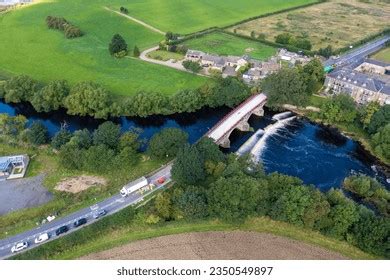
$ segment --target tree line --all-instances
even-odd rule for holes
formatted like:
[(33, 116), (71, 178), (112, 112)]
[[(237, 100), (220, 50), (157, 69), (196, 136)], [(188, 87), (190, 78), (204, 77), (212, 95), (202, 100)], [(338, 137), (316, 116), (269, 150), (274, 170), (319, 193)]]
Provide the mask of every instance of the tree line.
[(59, 30), (63, 32), (64, 32), (65, 37), (69, 39), (83, 36), (84, 34), (79, 28), (72, 24), (64, 18), (63, 17), (47, 16), (46, 19), (46, 23), (48, 27), (48, 28), (53, 29)]
[(41, 112), (49, 112), (64, 107), (69, 115), (89, 116), (100, 119), (107, 119), (108, 117), (127, 116), (139, 116), (144, 117), (157, 114), (166, 115), (185, 112), (194, 112), (205, 106), (215, 107), (226, 106), (233, 107), (249, 97), (251, 93), (249, 88), (241, 81), (235, 78), (218, 78), (212, 83), (206, 84), (197, 89), (189, 90), (181, 90), (175, 95), (170, 97), (156, 92), (140, 92), (132, 96), (126, 97), (122, 97), (120, 102), (113, 100), (111, 93), (99, 84), (91, 82), (81, 82), (71, 86), (67, 81), (63, 80), (53, 81), (45, 85), (38, 82), (30, 77), (25, 75), (12, 77), (0, 85), (0, 98), (4, 98), (5, 102), (9, 103), (30, 102), (36, 111)]

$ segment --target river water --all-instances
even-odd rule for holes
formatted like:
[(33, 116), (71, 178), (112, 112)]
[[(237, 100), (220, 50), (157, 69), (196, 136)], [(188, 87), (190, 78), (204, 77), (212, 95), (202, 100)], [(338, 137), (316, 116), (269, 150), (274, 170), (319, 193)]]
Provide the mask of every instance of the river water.
[[(332, 187), (339, 187), (346, 176), (357, 173), (361, 173), (377, 178), (389, 189), (390, 185), (383, 174), (377, 173), (374, 160), (366, 153), (358, 143), (329, 128), (312, 123), (306, 119), (295, 117), (289, 114), (279, 115), (275, 117), (275, 113), (267, 112), (264, 117), (251, 117), (249, 121), (255, 132), (262, 128), (259, 134), (259, 139), (251, 142), (249, 151), (262, 162), (267, 172), (278, 172), (298, 177), (308, 184), (312, 184), (325, 191)], [(148, 140), (155, 133), (166, 127), (179, 127), (188, 133), (190, 142), (194, 143), (225, 115), (229, 112), (229, 108), (219, 108), (217, 109), (204, 109), (196, 113), (177, 114), (170, 116), (156, 116), (145, 118), (119, 118), (111, 120), (121, 125), (123, 131), (136, 127), (142, 129), (141, 138)], [(37, 113), (30, 104), (6, 104), (0, 100), (0, 113), (6, 113), (10, 115), (22, 114), (28, 118), (29, 124), (36, 120), (42, 121), (48, 129), (51, 136), (55, 134), (64, 123), (71, 132), (81, 128), (94, 129), (102, 122), (93, 118), (70, 116), (61, 110), (48, 114)], [(255, 133), (234, 131), (231, 136), (231, 148), (226, 151), (235, 152)]]

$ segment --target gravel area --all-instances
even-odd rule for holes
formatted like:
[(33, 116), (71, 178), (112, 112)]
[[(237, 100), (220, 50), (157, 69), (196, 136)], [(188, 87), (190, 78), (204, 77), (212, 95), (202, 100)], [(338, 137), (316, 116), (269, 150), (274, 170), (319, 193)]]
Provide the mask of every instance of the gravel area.
[(16, 179), (17, 180), (0, 181), (0, 216), (20, 209), (34, 207), (46, 203), (51, 200), (53, 196), (42, 184), (44, 175), (41, 175), (30, 178)]
[(218, 259), (227, 260), (234, 259), (259, 260), (257, 259), (270, 260), (274, 259), (283, 260), (326, 260), (345, 259), (345, 257), (335, 252), (299, 241), (264, 233), (234, 231), (232, 232), (215, 232), (189, 233), (165, 236), (156, 238), (138, 241), (108, 250), (84, 256), (82, 259), (91, 259), (104, 260), (108, 259), (119, 260), (162, 260), (166, 259), (183, 260), (209, 260)]

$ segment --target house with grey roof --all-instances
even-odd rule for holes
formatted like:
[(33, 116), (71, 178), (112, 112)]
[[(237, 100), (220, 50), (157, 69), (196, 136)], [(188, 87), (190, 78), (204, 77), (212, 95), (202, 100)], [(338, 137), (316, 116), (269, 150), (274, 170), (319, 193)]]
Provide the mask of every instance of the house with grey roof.
[(0, 157), (0, 180), (6, 180), (19, 178), (23, 178), (26, 172), (28, 165), (29, 161), (29, 157), (26, 155), (19, 155), (15, 156), (6, 156)]
[(334, 94), (339, 94), (344, 93), (348, 94), (359, 104), (366, 104), (369, 102), (377, 102), (382, 105), (386, 104), (390, 104), (390, 82), (385, 82), (387, 81), (374, 76), (354, 70), (345, 68), (340, 70), (329, 73), (326, 78), (325, 83), (326, 90), (324, 91)]
[(364, 62), (354, 69), (357, 71), (364, 73), (381, 75), (390, 74), (390, 63), (388, 63), (381, 61), (370, 59), (365, 59)]

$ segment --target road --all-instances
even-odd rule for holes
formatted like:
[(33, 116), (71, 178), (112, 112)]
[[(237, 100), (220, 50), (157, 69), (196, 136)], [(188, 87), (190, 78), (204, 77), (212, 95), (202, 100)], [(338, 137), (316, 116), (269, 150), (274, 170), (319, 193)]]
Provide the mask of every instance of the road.
[[(93, 217), (93, 213), (98, 209), (105, 209), (107, 212), (107, 216), (111, 215), (131, 205), (134, 205), (143, 200), (144, 197), (152, 192), (141, 195), (137, 193), (134, 193), (124, 198), (119, 194), (119, 188), (118, 190), (118, 194), (108, 198), (90, 207), (82, 209), (69, 215), (39, 226), (39, 227), (8, 238), (0, 240), (0, 258), (5, 259), (17, 254), (12, 254), (11, 249), (15, 243), (27, 241), (29, 244), (28, 250), (44, 244), (35, 244), (34, 241), (36, 237), (44, 233), (48, 233), (51, 237), (46, 243), (73, 232), (84, 227), (73, 228), (73, 223), (82, 218), (87, 218), (88, 222), (86, 226), (96, 221)], [(155, 191), (162, 188), (170, 182), (171, 182), (171, 173), (172, 164), (168, 164), (168, 165), (159, 170), (148, 177), (148, 181), (156, 185)], [(55, 230), (64, 225), (69, 226), (69, 231), (65, 234), (61, 235), (58, 237), (55, 234)], [(156, 180), (161, 177), (167, 178), (163, 184), (158, 184)], [(18, 253), (26, 251), (24, 250)]]
[(372, 41), (345, 54), (339, 57), (340, 58), (332, 59), (332, 58), (328, 60), (323, 64), (326, 66), (330, 66), (335, 65), (338, 67), (343, 67), (347, 65), (354, 64), (355, 64), (362, 60), (369, 55), (379, 50), (384, 47), (385, 43), (390, 40), (390, 35), (386, 35), (386, 36), (380, 38), (376, 40)]

